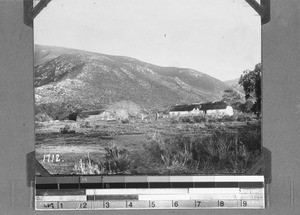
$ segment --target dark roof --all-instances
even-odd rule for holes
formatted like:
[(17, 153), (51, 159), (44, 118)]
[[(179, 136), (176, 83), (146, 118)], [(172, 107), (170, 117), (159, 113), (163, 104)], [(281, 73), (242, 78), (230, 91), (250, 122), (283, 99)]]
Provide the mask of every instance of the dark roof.
[(170, 111), (191, 111), (195, 108), (199, 108), (200, 110), (200, 105), (198, 104), (194, 104), (190, 105), (176, 105), (171, 107)]
[(82, 111), (80, 114), (94, 115), (98, 115), (104, 112), (106, 110), (103, 109), (99, 109), (101, 110), (94, 110), (86, 111)]
[(202, 111), (209, 110), (224, 109), (228, 108), (227, 107), (227, 104), (226, 103), (222, 101), (217, 101), (219, 102), (213, 102), (205, 103), (201, 104), (201, 106), (200, 110), (204, 110)]
[(212, 102), (197, 104), (190, 104), (176, 105), (171, 107), (170, 110), (171, 111), (191, 111), (195, 108), (200, 108), (198, 109), (203, 111), (210, 110), (225, 109), (227, 108), (227, 104), (226, 103), (222, 101), (217, 101), (219, 102)]

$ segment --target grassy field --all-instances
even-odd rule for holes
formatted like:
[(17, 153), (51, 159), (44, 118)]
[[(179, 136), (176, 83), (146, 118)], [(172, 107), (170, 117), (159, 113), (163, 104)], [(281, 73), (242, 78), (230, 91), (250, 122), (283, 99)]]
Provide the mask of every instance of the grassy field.
[(160, 118), (156, 120), (148, 121), (133, 118), (126, 121), (114, 121), (110, 122), (97, 120), (91, 121), (53, 121), (36, 123), (36, 159), (52, 174), (68, 175), (79, 174), (116, 174), (155, 175), (166, 174), (170, 175), (187, 174), (216, 174), (237, 173), (244, 174), (259, 157), (261, 144), (260, 121), (253, 116), (241, 114), (233, 117), (206, 117), (202, 116), (174, 118)]

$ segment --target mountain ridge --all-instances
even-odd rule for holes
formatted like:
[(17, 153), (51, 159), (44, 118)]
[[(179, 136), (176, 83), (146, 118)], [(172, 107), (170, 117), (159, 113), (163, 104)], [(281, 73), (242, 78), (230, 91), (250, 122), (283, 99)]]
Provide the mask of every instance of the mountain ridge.
[(243, 88), (242, 86), (238, 84), (240, 78), (235, 78), (237, 79), (233, 79), (225, 81), (223, 82), (225, 83), (230, 87), (234, 89), (239, 92), (242, 92), (243, 94)]
[(36, 101), (37, 104), (55, 102), (71, 101), (93, 107), (98, 105), (103, 106), (122, 100), (129, 100), (134, 102), (145, 108), (160, 108), (175, 104), (213, 101), (221, 99), (224, 89), (228, 88), (227, 84), (217, 79), (206, 74), (192, 69), (172, 67), (163, 67), (141, 61), (137, 59), (124, 56), (117, 56), (66, 48), (40, 45), (35, 45), (35, 67), (34, 69)]

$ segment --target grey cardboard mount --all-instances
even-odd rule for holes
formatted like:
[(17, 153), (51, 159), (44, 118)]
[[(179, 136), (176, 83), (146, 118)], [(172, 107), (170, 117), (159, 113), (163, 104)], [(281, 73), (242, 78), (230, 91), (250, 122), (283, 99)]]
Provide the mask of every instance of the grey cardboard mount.
[[(262, 25), (263, 91), (263, 146), (271, 152), (272, 181), (267, 191), (269, 206), (264, 210), (210, 210), (200, 211), (206, 214), (265, 214), (280, 215), (284, 214), (293, 215), (299, 214), (300, 208), (300, 158), (299, 154), (300, 146), (299, 142), (300, 136), (300, 73), (299, 69), (300, 55), (299, 47), (300, 29), (300, 20), (299, 16), (300, 6), (300, 0), (271, 0), (270, 5), (270, 21)], [(32, 204), (32, 189), (27, 183), (27, 154), (33, 151), (35, 147), (34, 136), (34, 116), (33, 71), (33, 29), (24, 23), (24, 2), (20, 0), (0, 0), (0, 71), (1, 75), (0, 84), (0, 193), (0, 215), (29, 214), (45, 214), (34, 210)], [(199, 214), (198, 210), (155, 210), (137, 211), (110, 211), (106, 214)], [(84, 214), (99, 214), (99, 211), (88, 211)], [(49, 214), (68, 214), (64, 212), (50, 212)], [(72, 211), (72, 214), (83, 214), (81, 211)]]

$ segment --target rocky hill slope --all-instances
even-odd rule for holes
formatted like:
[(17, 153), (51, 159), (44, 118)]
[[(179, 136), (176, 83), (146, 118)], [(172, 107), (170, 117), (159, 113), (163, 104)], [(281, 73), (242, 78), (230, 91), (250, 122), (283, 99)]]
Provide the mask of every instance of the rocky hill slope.
[(37, 104), (53, 102), (58, 102), (71, 101), (85, 106), (85, 108), (101, 106), (104, 107), (112, 103), (122, 100), (129, 100), (139, 105), (144, 108), (152, 109), (156, 108), (160, 109), (167, 106), (184, 103), (192, 103), (219, 100), (223, 93), (224, 89), (228, 88), (227, 84), (219, 80), (201, 72), (186, 68), (166, 67), (162, 67), (144, 62), (131, 58), (123, 56), (115, 56), (59, 47), (55, 47), (35, 45), (35, 91)]

